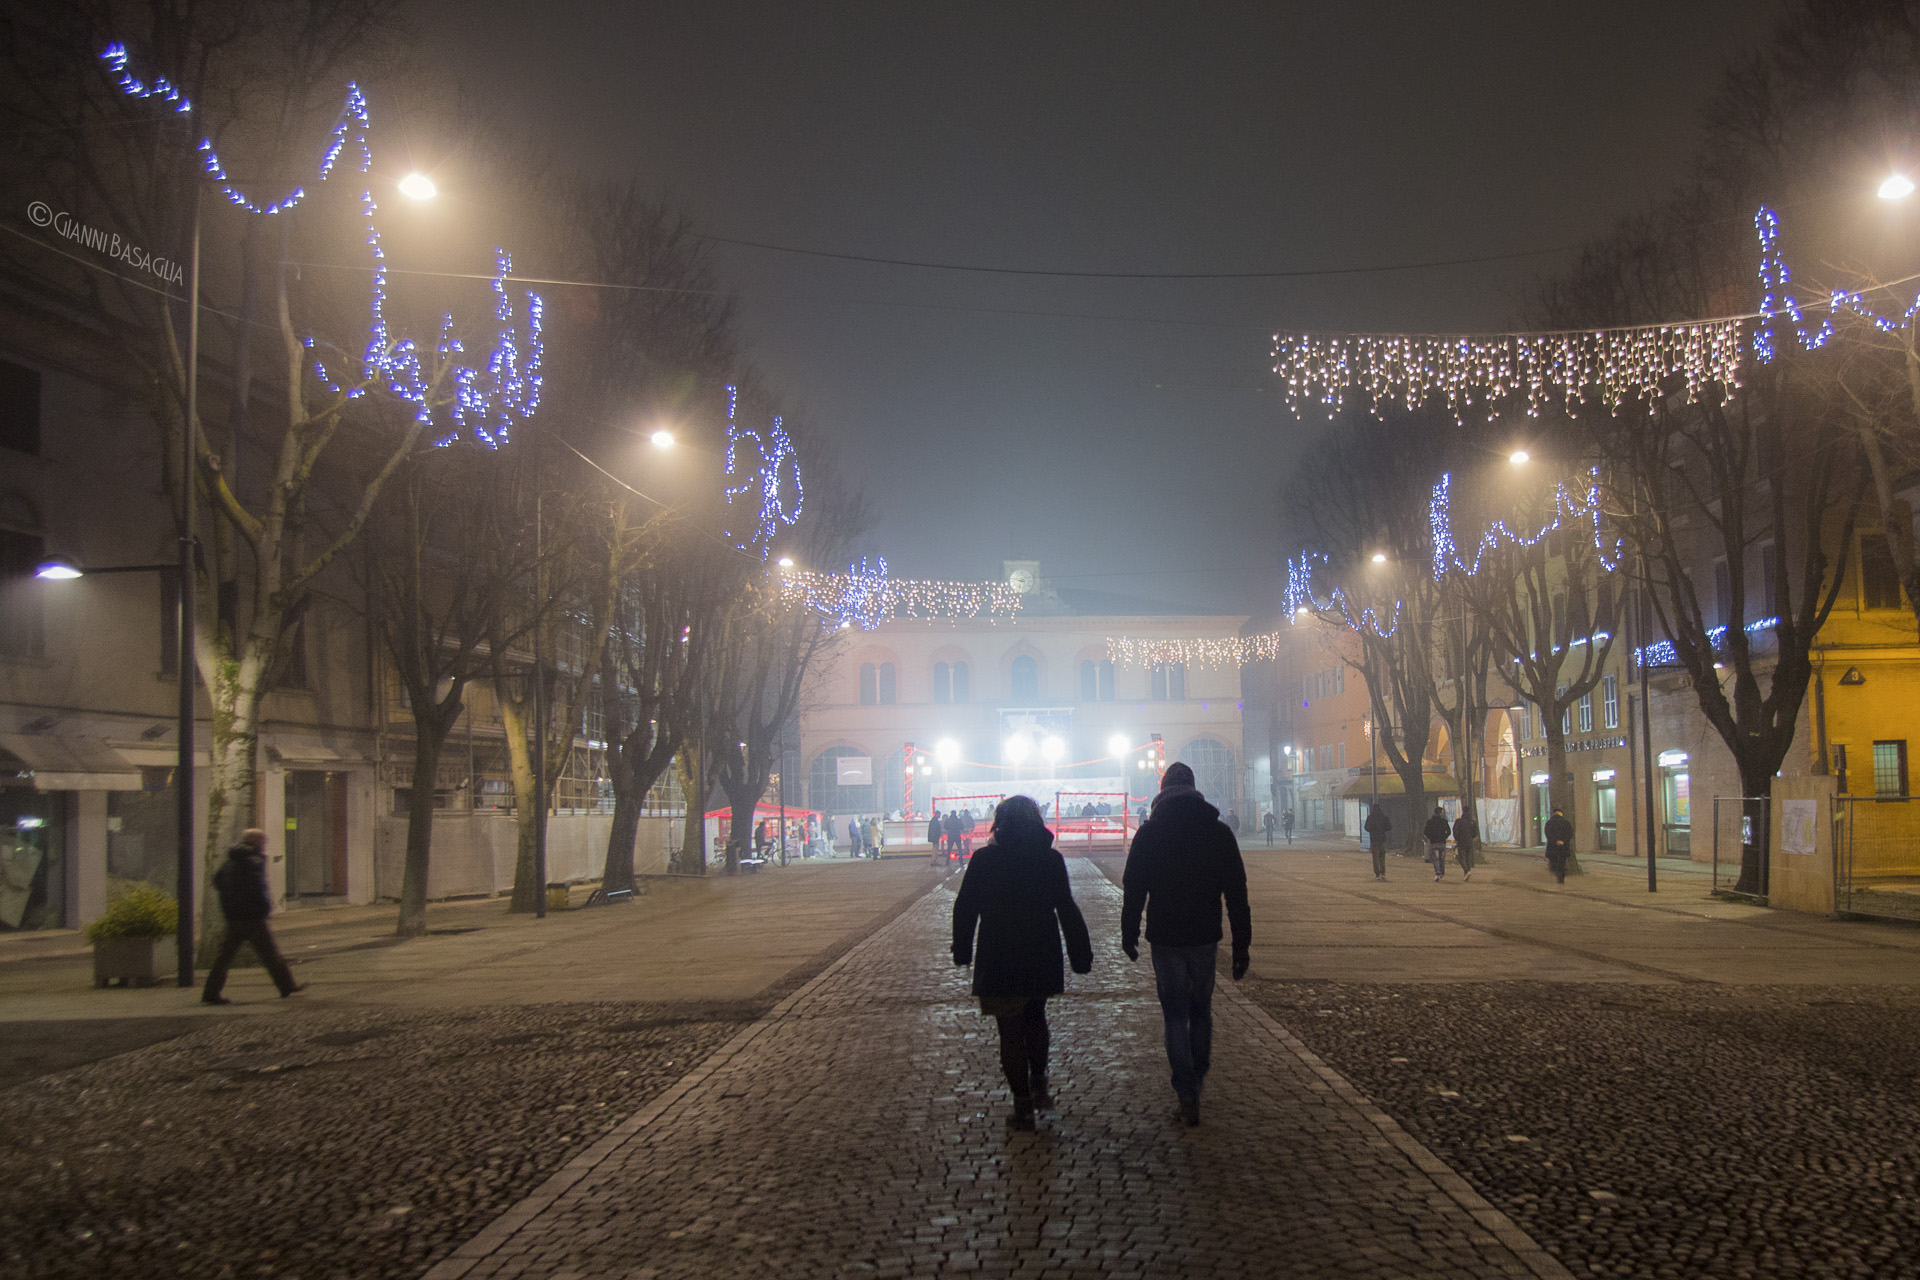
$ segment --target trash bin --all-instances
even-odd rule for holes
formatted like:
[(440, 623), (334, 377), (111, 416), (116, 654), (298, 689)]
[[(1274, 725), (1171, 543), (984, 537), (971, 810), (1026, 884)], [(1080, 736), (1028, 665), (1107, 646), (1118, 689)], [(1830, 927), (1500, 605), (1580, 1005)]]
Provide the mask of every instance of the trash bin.
[(566, 910), (569, 906), (570, 885), (564, 883), (547, 885), (547, 910), (552, 911)]

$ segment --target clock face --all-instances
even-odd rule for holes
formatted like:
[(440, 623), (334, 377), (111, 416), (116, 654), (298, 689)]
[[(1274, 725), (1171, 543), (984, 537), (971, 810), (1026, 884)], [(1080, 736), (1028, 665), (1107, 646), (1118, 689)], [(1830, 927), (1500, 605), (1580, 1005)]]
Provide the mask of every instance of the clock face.
[(1027, 569), (1016, 569), (1009, 575), (1009, 583), (1016, 592), (1023, 594), (1029, 593), (1034, 587), (1034, 575)]

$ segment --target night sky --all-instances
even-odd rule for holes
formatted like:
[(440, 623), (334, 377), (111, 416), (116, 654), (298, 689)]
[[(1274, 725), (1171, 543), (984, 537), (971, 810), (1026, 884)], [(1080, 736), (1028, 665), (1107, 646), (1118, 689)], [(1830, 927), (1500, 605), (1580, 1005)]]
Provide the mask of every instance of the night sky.
[[(436, 0), (413, 11), (432, 48), (472, 92), (496, 94), (584, 171), (640, 178), (678, 200), (711, 235), (886, 258), (1057, 271), (1192, 273), (1348, 268), (1564, 249), (1664, 195), (1699, 148), (1698, 114), (1726, 63), (1762, 38), (1778, 7), (1759, 0), (1610, 0), (1605, 4), (1347, 2), (1312, 4), (521, 4)], [(1566, 255), (1420, 270), (1273, 280), (1068, 279), (881, 266), (722, 246), (718, 262), (740, 297), (748, 353), (775, 385), (833, 432), (878, 516), (858, 550), (886, 555), (896, 575), (996, 577), (1003, 557), (1037, 558), (1056, 581), (1184, 607), (1260, 613), (1279, 598), (1276, 498), (1290, 457), (1311, 446), (1325, 423), (1295, 421), (1271, 386), (1267, 355), (1274, 329), (1463, 330), (1507, 325), (1526, 283)]]

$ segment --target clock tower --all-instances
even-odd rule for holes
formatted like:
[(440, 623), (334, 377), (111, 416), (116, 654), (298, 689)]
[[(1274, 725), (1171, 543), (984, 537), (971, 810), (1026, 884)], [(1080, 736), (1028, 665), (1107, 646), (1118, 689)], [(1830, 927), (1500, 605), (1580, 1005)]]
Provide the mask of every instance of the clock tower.
[(1021, 596), (1032, 596), (1038, 589), (1040, 580), (1039, 573), (1039, 562), (1031, 560), (1007, 560), (1002, 562), (1006, 582)]

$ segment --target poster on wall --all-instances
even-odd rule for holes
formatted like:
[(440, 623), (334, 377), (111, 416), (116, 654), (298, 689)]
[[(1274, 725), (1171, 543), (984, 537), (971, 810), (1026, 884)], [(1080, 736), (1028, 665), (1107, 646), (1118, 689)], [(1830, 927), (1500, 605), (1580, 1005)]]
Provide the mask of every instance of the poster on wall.
[(838, 786), (870, 786), (873, 781), (871, 756), (841, 756), (836, 758), (836, 782)]
[(1789, 854), (1811, 855), (1816, 852), (1817, 801), (1813, 799), (1784, 799), (1783, 806), (1782, 850)]

